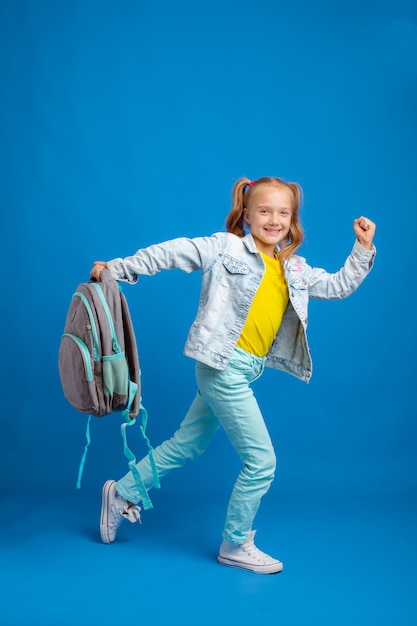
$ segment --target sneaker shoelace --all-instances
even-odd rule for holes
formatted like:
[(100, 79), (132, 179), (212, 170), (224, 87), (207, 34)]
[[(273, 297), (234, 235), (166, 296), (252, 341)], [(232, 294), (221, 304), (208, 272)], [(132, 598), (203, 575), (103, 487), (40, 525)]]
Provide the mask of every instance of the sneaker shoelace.
[(243, 551), (247, 553), (249, 557), (250, 557), (259, 561), (263, 562), (268, 559), (271, 558), (265, 553), (258, 549), (255, 545), (253, 540), (251, 541), (246, 543), (242, 545), (242, 547)]
[(141, 509), (139, 505), (133, 504), (129, 502), (120, 510), (121, 515), (132, 523), (139, 521), (141, 524), (141, 518), (140, 513)]

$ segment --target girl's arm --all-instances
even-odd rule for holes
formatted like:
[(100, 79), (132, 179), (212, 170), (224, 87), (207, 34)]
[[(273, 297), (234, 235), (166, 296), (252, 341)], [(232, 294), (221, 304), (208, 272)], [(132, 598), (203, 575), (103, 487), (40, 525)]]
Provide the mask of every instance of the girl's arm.
[(209, 237), (187, 238), (179, 238), (152, 245), (146, 248), (140, 249), (133, 255), (123, 258), (117, 258), (107, 262), (96, 261), (93, 266), (90, 275), (98, 280), (102, 269), (107, 267), (115, 279), (132, 283), (137, 282), (139, 275), (153, 275), (163, 270), (179, 269), (185, 272), (191, 272), (199, 269), (203, 270), (215, 257), (225, 244), (226, 233), (217, 233)]
[(329, 300), (342, 299), (351, 295), (361, 284), (372, 268), (376, 250), (372, 242), (376, 228), (375, 224), (370, 220), (362, 216), (354, 220), (353, 227), (357, 239), (350, 254), (341, 269), (334, 273), (330, 273), (323, 269), (319, 268), (308, 268), (306, 271), (306, 281), (308, 285), (309, 297), (313, 299), (324, 299)]

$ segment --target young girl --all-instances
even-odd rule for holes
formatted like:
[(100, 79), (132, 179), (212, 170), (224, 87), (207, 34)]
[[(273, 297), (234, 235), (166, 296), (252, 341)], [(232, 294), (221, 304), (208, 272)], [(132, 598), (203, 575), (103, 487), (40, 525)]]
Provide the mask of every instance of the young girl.
[[(308, 383), (313, 370), (306, 337), (308, 298), (329, 300), (345, 298), (356, 290), (372, 267), (375, 251), (372, 242), (376, 225), (364, 216), (354, 220), (353, 227), (356, 238), (352, 251), (339, 271), (331, 274), (322, 269), (309, 267), (304, 258), (295, 254), (304, 239), (299, 217), (301, 190), (297, 184), (269, 176), (253, 181), (242, 177), (233, 187), (233, 205), (226, 221), (227, 232), (192, 239), (179, 238), (138, 250), (133, 256), (95, 263), (90, 275), (99, 281), (102, 268), (107, 267), (115, 279), (135, 284), (139, 275), (152, 275), (162, 270), (178, 268), (186, 272), (201, 270), (202, 282), (198, 312), (187, 337), (184, 354), (196, 360), (197, 394), (186, 416), (173, 436), (154, 449), (154, 460), (159, 478), (201, 455), (208, 447), (216, 431), (222, 427), (239, 457), (242, 467), (229, 500), (218, 561), (223, 564), (263, 574), (280, 572), (284, 566), (280, 561), (262, 552), (255, 546), (252, 525), (262, 497), (270, 487), (275, 471), (275, 454), (263, 417), (250, 385), (261, 376), (265, 366), (285, 371)], [(131, 472), (118, 481), (108, 480), (103, 487), (100, 529), (103, 543), (112, 543), (123, 517), (133, 522), (140, 519), (140, 497)], [(146, 488), (152, 488), (153, 476), (150, 461), (147, 455), (137, 466)]]

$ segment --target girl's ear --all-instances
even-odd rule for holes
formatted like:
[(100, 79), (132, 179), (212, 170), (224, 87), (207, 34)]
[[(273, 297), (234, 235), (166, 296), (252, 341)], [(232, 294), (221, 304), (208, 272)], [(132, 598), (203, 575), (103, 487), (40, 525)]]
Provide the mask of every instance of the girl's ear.
[(249, 218), (248, 212), (246, 208), (244, 208), (243, 211), (243, 218), (246, 223), (249, 224), (250, 219)]

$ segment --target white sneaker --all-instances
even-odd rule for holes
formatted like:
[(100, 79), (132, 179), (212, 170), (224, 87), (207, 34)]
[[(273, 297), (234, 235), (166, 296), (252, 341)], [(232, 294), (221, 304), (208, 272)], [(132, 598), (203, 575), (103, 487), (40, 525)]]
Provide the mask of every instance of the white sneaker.
[(223, 539), (218, 556), (218, 562), (224, 565), (246, 570), (261, 574), (270, 574), (280, 572), (283, 568), (283, 563), (273, 558), (259, 550), (254, 543), (254, 538), (256, 531), (252, 531), (249, 535), (245, 542), (241, 544), (236, 544)]
[(131, 503), (123, 498), (117, 493), (114, 480), (108, 480), (104, 485), (102, 491), (102, 503), (100, 523), (100, 532), (102, 541), (107, 544), (112, 543), (115, 539), (117, 531), (123, 519), (127, 519), (133, 523), (137, 521), (141, 522), (140, 515), (141, 507)]

